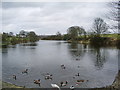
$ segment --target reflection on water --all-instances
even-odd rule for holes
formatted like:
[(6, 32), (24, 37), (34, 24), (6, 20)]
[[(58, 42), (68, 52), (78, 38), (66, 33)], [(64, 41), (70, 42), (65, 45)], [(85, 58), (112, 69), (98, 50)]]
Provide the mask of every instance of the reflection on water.
[[(68, 85), (64, 87), (71, 87), (69, 86), (73, 85), (76, 87), (84, 88), (86, 87), (90, 88), (97, 87), (101, 87), (112, 84), (117, 73), (118, 69), (118, 59), (117, 57), (118, 53), (116, 48), (108, 48), (92, 47), (89, 45), (81, 44), (75, 43), (77, 42), (71, 43), (66, 43), (63, 41), (46, 41), (42, 40), (36, 43), (26, 43), (21, 45), (21, 44), (16, 45), (15, 48), (11, 47), (7, 48), (3, 48), (2, 52), (3, 62), (3, 80), (17, 85), (24, 86), (31, 88), (39, 88), (39, 86), (35, 85), (33, 81), (40, 78), (42, 82), (42, 87), (51, 87), (50, 84), (53, 83), (60, 84), (61, 80), (62, 81), (68, 80)], [(45, 73), (49, 73), (53, 75), (53, 80), (49, 81), (50, 80), (45, 80), (43, 74)], [(81, 86), (76, 86), (76, 80), (85, 80), (85, 81), (89, 80), (89, 82), (84, 82), (79, 85)], [(24, 69), (28, 68), (28, 75), (22, 75), (21, 73)], [(17, 81), (13, 80), (11, 76), (14, 74), (17, 75)], [(61, 64), (65, 64), (66, 68), (65, 70), (62, 70), (60, 66)], [(76, 73), (80, 73), (80, 77), (75, 77)]]
[[(72, 54), (70, 55), (74, 57), (72, 58), (77, 58), (75, 60), (77, 61), (82, 59), (80, 58), (83, 58), (85, 54), (88, 50), (89, 49), (88, 45), (84, 44), (81, 44), (83, 45), (76, 43), (78, 42), (75, 42), (71, 43), (68, 45), (70, 53)], [(99, 69), (98, 70), (103, 68), (104, 64), (105, 63), (107, 59), (106, 58), (107, 54), (106, 56), (107, 53), (105, 49), (101, 49), (100, 47), (96, 47), (96, 48), (93, 49), (95, 50), (91, 50), (91, 52), (94, 56), (94, 59), (93, 59), (95, 67), (97, 68), (95, 69)]]
[(33, 42), (28, 42), (30, 43), (22, 43), (19, 45), (24, 46), (37, 46), (37, 43)]
[(94, 49), (95, 53), (94, 51), (95, 59), (94, 63), (95, 61), (95, 66), (96, 66), (98, 70), (103, 68), (104, 64), (105, 63), (107, 59), (106, 58), (107, 55), (105, 54), (107, 54), (105, 50), (105, 49), (96, 48)]
[(87, 45), (83, 45), (85, 44), (81, 45), (76, 42), (72, 42), (74, 43), (70, 43), (68, 46), (68, 49), (71, 55), (72, 57), (73, 55), (73, 59), (74, 57), (76, 61), (77, 59), (77, 61), (81, 59), (83, 56), (84, 58), (84, 55), (86, 51)]

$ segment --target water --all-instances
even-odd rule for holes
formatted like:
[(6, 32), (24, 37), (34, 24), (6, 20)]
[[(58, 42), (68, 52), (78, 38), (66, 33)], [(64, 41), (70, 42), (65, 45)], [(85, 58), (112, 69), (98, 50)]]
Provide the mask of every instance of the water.
[[(20, 86), (24, 86), (28, 88), (38, 88), (40, 87), (32, 82), (37, 79), (41, 79), (41, 87), (39, 88), (51, 88), (51, 83), (55, 83), (59, 85), (61, 81), (65, 82), (67, 79), (68, 83), (68, 85), (64, 88), (70, 87), (72, 84), (74, 87), (85, 88), (104, 87), (104, 86), (112, 84), (118, 71), (118, 49), (114, 48), (95, 48), (88, 45), (79, 44), (75, 43), (67, 43), (64, 41), (49, 41), (41, 40), (35, 44), (29, 45), (31, 44), (25, 44), (23, 45), (19, 44), (15, 46), (11, 46), (8, 48), (3, 48), (2, 53), (2, 77), (3, 81), (12, 83)], [(47, 72), (53, 75), (53, 80), (46, 80), (45, 81), (44, 76)], [(86, 80), (83, 82), (79, 84), (81, 85), (76, 85), (76, 80)], [(26, 69), (27, 68), (28, 70), (28, 74), (22, 74), (22, 71)], [(62, 63), (66, 66), (66, 70), (61, 69), (61, 68)], [(17, 77), (17, 80), (14, 80), (12, 76), (14, 73)], [(78, 73), (80, 73), (80, 76), (74, 76)]]

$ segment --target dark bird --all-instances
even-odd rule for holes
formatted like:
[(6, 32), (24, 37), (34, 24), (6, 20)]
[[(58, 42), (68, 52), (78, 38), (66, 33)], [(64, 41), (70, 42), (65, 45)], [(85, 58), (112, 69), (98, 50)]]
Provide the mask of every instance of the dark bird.
[(13, 79), (17, 80), (15, 79), (17, 79), (16, 75), (13, 75)]
[(79, 72), (77, 75), (74, 76), (80, 76)]

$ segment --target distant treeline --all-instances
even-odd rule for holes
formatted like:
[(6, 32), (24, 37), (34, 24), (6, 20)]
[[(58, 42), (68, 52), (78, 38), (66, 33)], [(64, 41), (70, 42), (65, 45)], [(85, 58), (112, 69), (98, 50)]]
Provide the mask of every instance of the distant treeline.
[(41, 36), (41, 39), (44, 40), (66, 40), (70, 42), (77, 41), (81, 43), (86, 43), (84, 44), (88, 43), (92, 45), (103, 46), (101, 45), (107, 46), (108, 44), (108, 46), (112, 45), (117, 46), (115, 45), (120, 46), (120, 34), (118, 33), (117, 32), (117, 28), (116, 30), (116, 34), (110, 34), (112, 33), (108, 30), (109, 28), (108, 24), (102, 19), (100, 18), (96, 18), (94, 21), (92, 29), (89, 32), (87, 31), (82, 27), (76, 26), (72, 26), (67, 29), (67, 34), (60, 35), (62, 34), (59, 32), (56, 33), (56, 35), (45, 36)]
[(38, 35), (37, 36), (35, 32), (31, 31), (32, 32), (27, 32), (23, 30), (21, 31), (19, 32), (21, 33), (14, 35), (13, 32), (6, 33), (4, 32), (1, 34), (2, 38), (2, 45), (3, 47), (9, 45), (14, 45), (20, 43), (33, 42), (35, 42), (39, 40), (39, 36)]
[(66, 31), (67, 32), (66, 34), (62, 34), (59, 32), (56, 33), (56, 35), (36, 35), (36, 33), (32, 31), (31, 32), (27, 32), (23, 30), (19, 32), (19, 34), (14, 35), (13, 32), (6, 33), (4, 32), (1, 34), (2, 38), (2, 46), (7, 45), (13, 44), (12, 45), (19, 43), (34, 42), (35, 42), (41, 39), (42, 40), (65, 40), (69, 42), (71, 42), (76, 41), (81, 43), (95, 45), (99, 46), (103, 45), (108, 46), (113, 45), (119, 47), (120, 47), (120, 35), (119, 33), (113, 34), (109, 34), (112, 32), (108, 31), (109, 27), (104, 20), (100, 18), (96, 18), (94, 21), (92, 29), (89, 32), (84, 29), (83, 27), (77, 26), (73, 26), (69, 27)]

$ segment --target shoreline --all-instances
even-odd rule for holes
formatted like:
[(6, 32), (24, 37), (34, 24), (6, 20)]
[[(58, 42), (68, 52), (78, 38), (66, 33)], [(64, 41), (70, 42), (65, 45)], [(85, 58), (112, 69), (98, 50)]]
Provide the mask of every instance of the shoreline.
[(8, 82), (0, 81), (0, 83), (2, 87), (0, 87), (1, 88), (24, 88), (21, 86), (19, 86)]

